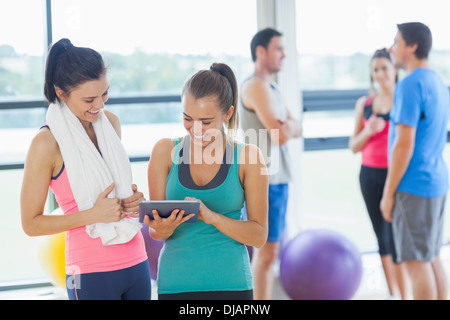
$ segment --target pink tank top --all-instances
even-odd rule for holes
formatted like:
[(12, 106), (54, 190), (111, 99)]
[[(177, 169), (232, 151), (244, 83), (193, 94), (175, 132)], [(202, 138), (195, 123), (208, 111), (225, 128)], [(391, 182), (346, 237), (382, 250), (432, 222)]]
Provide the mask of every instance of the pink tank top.
[[(147, 260), (147, 256), (144, 239), (142, 233), (138, 232), (132, 240), (124, 244), (104, 246), (99, 238), (93, 239), (86, 233), (84, 225), (83, 227), (72, 229), (66, 232), (65, 252), (66, 270), (67, 275), (112, 271), (127, 268), (135, 265)], [(59, 175), (51, 180), (50, 187), (60, 207), (65, 214), (70, 214), (78, 211), (78, 207), (73, 195), (64, 165)]]
[[(362, 150), (362, 165), (369, 167), (376, 168), (388, 168), (388, 141), (389, 119), (389, 114), (385, 114), (383, 115), (377, 115), (384, 119), (386, 124), (382, 131), (373, 135)], [(373, 96), (370, 96), (367, 100), (364, 110), (363, 126), (365, 126), (369, 117), (373, 114), (372, 107)]]

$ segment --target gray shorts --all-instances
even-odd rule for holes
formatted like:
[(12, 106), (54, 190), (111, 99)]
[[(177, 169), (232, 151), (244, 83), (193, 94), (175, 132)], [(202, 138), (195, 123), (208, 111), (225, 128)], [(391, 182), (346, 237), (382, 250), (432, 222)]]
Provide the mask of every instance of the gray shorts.
[(446, 195), (434, 198), (425, 198), (402, 192), (397, 191), (395, 197), (395, 202), (392, 214), (393, 220), (393, 228), (394, 242), (397, 254), (397, 263), (410, 260), (418, 260), (426, 262), (430, 262), (439, 254), (442, 242), (442, 237), (444, 221)]

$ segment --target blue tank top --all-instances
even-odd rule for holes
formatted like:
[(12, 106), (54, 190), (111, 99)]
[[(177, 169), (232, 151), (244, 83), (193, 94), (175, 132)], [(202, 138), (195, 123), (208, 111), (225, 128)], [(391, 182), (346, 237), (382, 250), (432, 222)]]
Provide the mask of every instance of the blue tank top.
[[(236, 241), (219, 231), (216, 227), (198, 220), (194, 223), (185, 223), (177, 227), (171, 237), (167, 239), (160, 253), (157, 279), (158, 293), (163, 294), (204, 291), (228, 291), (253, 289), (253, 281), (248, 252), (245, 245)], [(245, 199), (244, 192), (239, 179), (239, 155), (243, 145), (238, 143), (233, 151), (233, 159), (225, 180), (219, 185), (211, 189), (199, 190), (188, 188), (181, 183), (178, 176), (180, 147), (180, 139), (176, 139), (174, 157), (171, 169), (166, 181), (166, 200), (183, 200), (186, 196), (198, 198), (211, 210), (233, 219), (239, 220)]]

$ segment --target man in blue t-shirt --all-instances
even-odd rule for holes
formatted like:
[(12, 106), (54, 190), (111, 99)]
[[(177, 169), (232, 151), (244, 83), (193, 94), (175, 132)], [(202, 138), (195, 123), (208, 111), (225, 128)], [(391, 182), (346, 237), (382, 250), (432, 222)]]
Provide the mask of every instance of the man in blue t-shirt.
[(414, 299), (447, 299), (447, 281), (439, 256), (442, 239), (445, 200), (448, 188), (448, 177), (447, 168), (442, 156), (447, 138), (448, 113), (450, 105), (449, 91), (439, 75), (429, 67), (427, 59), (432, 43), (432, 37), (429, 28), (420, 22), (399, 24), (393, 45), (390, 49), (396, 67), (404, 69), (408, 75), (396, 85), (394, 103), (390, 113), (389, 150), (389, 161), (388, 174), (380, 207), (384, 218), (393, 223), (394, 242), (398, 255), (398, 263), (403, 262), (411, 278)]

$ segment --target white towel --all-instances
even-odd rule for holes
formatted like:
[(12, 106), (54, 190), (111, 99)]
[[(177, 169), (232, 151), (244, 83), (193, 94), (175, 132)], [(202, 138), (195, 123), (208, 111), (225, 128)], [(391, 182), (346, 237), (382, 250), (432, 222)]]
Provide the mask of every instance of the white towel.
[[(93, 125), (101, 155), (88, 136), (80, 121), (70, 110), (64, 102), (58, 103), (49, 105), (47, 113), (47, 122), (60, 148), (70, 184), (74, 197), (80, 211), (86, 210), (93, 207), (100, 193), (114, 182), (116, 188), (107, 196), (111, 198), (116, 197), (120, 199), (126, 198), (132, 195), (132, 176), (130, 162), (125, 150), (120, 140), (110, 122), (101, 109), (99, 118)], [(127, 216), (127, 217), (117, 222), (109, 223), (98, 223), (86, 226), (86, 232), (93, 238), (101, 238), (103, 245), (109, 245), (125, 243), (131, 240), (142, 227), (139, 222)]]

